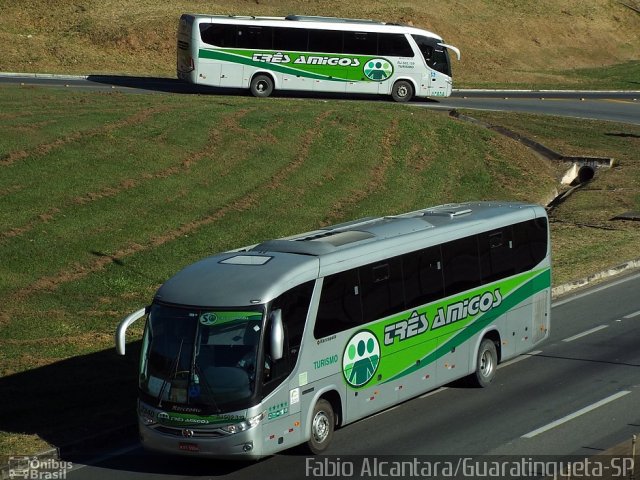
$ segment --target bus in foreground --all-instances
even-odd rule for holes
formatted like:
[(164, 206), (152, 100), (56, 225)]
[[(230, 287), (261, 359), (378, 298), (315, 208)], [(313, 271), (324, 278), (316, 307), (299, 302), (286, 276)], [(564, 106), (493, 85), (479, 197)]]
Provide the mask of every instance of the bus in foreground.
[(248, 458), (266, 456), (302, 443), (318, 455), (329, 446), (335, 429), (465, 376), (483, 388), (493, 381), (498, 363), (532, 349), (549, 335), (551, 270), (548, 221), (544, 208), (530, 204), (481, 202), (443, 205), (394, 216), (362, 219), (211, 256), (185, 268), (161, 286), (150, 305), (124, 318), (115, 333), (118, 353), (125, 353), (125, 332), (131, 323), (146, 316), (139, 371), (139, 430), (143, 445), (149, 449), (195, 456)]
[(428, 31), (409, 26), (366, 20), (294, 15), (283, 17), (258, 17), (218, 16), (183, 14), (180, 19), (177, 37), (177, 78), (196, 84), (223, 87), (249, 89), (255, 97), (268, 97), (276, 90), (392, 95), (393, 99), (400, 102), (407, 101), (414, 97), (448, 97), (452, 90), (452, 82), (449, 49), (460, 59), (460, 51), (455, 47), (444, 43), (441, 37)]

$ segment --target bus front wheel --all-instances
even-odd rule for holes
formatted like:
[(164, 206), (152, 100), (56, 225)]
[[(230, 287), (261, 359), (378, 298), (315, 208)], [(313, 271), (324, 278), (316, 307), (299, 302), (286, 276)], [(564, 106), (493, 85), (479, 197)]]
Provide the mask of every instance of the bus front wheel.
[(412, 84), (408, 81), (404, 80), (400, 80), (393, 85), (391, 95), (394, 101), (399, 102), (406, 102), (412, 99), (414, 94), (414, 89)]
[(263, 97), (267, 97), (271, 95), (274, 89), (274, 84), (272, 78), (267, 75), (256, 75), (252, 80), (250, 86), (250, 90), (253, 96), (262, 98)]
[(309, 440), (306, 445), (308, 450), (313, 454), (321, 454), (327, 449), (332, 439), (335, 423), (335, 416), (331, 405), (326, 399), (320, 399), (316, 404), (313, 411), (311, 423), (311, 435)]
[(487, 387), (493, 380), (495, 376), (498, 362), (496, 345), (493, 340), (486, 338), (482, 340), (482, 341), (478, 350), (476, 362), (476, 369), (474, 373), (470, 375), (471, 383), (478, 387)]

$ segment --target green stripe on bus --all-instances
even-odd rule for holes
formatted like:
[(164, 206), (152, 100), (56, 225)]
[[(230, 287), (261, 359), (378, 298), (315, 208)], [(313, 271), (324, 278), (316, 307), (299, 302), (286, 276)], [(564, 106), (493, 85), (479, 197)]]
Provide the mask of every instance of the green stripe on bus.
[(421, 359), (419, 363), (415, 363), (409, 367), (385, 381), (380, 383), (387, 383), (410, 374), (430, 364), (443, 356), (448, 352), (464, 343), (499, 317), (507, 312), (528, 298), (550, 287), (551, 283), (551, 270), (547, 269), (541, 272), (535, 272), (533, 277), (528, 280), (503, 298), (502, 302), (498, 307), (494, 308), (483, 314), (467, 326), (462, 328), (451, 338)]
[(250, 58), (240, 55), (219, 50), (199, 49), (199, 58), (218, 60), (260, 68), (268, 70), (276, 71), (281, 73), (314, 79), (332, 81), (345, 82), (350, 81), (349, 79), (309, 72), (301, 69), (290, 67), (284, 65), (271, 63), (254, 61)]

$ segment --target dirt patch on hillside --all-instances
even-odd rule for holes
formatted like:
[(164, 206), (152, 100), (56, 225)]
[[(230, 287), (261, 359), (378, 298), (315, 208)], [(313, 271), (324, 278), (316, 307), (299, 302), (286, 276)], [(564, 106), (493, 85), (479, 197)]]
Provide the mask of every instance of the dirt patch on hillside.
[(77, 4), (39, 0), (25, 0), (4, 5), (0, 39), (3, 45), (3, 71), (78, 73), (119, 73), (123, 74), (175, 76), (175, 40), (178, 20), (182, 12), (247, 15), (286, 15), (291, 13), (377, 19), (382, 21), (407, 23), (436, 32), (462, 50), (462, 62), (453, 61), (454, 75), (460, 82), (572, 82), (563, 72), (585, 67), (600, 67), (638, 59), (637, 54), (640, 43), (640, 16), (619, 2), (568, 0), (561, 2), (550, 0), (515, 2), (508, 0), (455, 0), (447, 2), (406, 2), (371, 0), (354, 3), (333, 1), (312, 3), (301, 0), (284, 0), (280, 2), (249, 2), (237, 0), (219, 0), (198, 6), (186, 0), (161, 3), (145, 0), (124, 7), (121, 0), (88, 1)]

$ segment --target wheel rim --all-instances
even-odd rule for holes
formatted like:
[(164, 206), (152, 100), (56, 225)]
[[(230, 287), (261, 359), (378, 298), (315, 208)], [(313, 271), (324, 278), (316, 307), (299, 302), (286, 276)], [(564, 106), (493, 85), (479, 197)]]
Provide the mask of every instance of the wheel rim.
[(398, 97), (404, 98), (405, 97), (408, 95), (408, 89), (406, 85), (400, 85), (397, 90), (397, 93)]
[(315, 442), (320, 443), (324, 442), (327, 438), (329, 434), (330, 428), (330, 423), (328, 417), (324, 411), (318, 411), (313, 419), (312, 428), (312, 432), (313, 438)]
[(481, 375), (485, 378), (489, 378), (493, 373), (495, 367), (493, 357), (490, 350), (484, 350), (481, 356), (480, 363), (480, 371)]
[(266, 82), (262, 81), (261, 81), (257, 83), (256, 88), (258, 92), (263, 93), (265, 92), (267, 87)]

